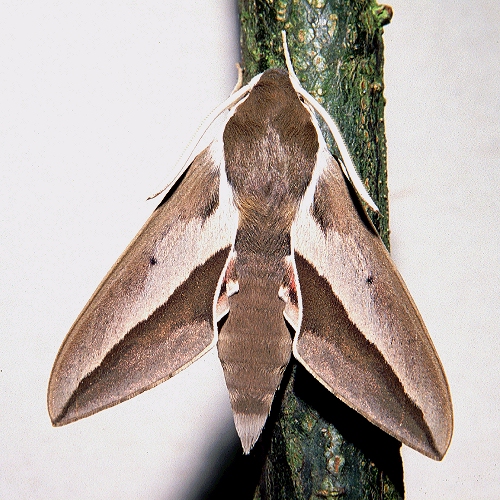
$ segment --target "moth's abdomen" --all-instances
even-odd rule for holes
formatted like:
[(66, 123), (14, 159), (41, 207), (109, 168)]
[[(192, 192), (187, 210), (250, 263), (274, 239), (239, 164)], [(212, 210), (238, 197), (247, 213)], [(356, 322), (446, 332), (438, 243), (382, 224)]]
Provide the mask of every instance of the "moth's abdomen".
[(254, 254), (246, 255), (236, 254), (234, 266), (238, 287), (238, 291), (229, 297), (229, 315), (220, 332), (218, 342), (218, 351), (230, 397), (236, 428), (245, 453), (249, 452), (259, 437), (271, 408), (274, 395), (279, 386), (285, 369), (291, 356), (292, 340), (283, 315), (285, 303), (278, 295), (286, 268), (282, 263), (283, 259), (275, 259)]

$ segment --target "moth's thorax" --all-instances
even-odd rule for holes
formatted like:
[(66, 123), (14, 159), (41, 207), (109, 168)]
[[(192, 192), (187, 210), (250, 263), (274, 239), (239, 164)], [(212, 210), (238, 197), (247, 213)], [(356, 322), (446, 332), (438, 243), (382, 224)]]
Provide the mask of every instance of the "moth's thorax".
[(318, 151), (318, 140), (317, 133), (309, 113), (299, 99), (286, 72), (274, 69), (264, 72), (246, 99), (237, 108), (225, 127), (223, 137), (226, 172), (228, 180), (233, 189), (234, 199), (240, 214), (240, 221), (269, 221), (283, 229), (290, 227), (301, 199), (310, 183)]

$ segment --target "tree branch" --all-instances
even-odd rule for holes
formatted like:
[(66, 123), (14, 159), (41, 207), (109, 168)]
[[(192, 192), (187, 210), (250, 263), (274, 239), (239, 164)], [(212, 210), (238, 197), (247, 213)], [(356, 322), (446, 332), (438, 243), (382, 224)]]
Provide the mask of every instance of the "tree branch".
[[(303, 86), (322, 104), (338, 123), (363, 181), (380, 210), (380, 214), (369, 214), (388, 248), (389, 245), (387, 176), (384, 120), (382, 27), (390, 21), (392, 9), (367, 0), (240, 0), (241, 43), (245, 81), (271, 67), (284, 67), (281, 30), (287, 30), (289, 47), (295, 70)], [(255, 499), (395, 499), (402, 498), (404, 492), (400, 443), (378, 429), (334, 397), (308, 374), (300, 365), (292, 363), (284, 379), (263, 436), (252, 455), (253, 465), (262, 464), (262, 473), (254, 495)], [(333, 153), (338, 155), (334, 144), (330, 144)]]

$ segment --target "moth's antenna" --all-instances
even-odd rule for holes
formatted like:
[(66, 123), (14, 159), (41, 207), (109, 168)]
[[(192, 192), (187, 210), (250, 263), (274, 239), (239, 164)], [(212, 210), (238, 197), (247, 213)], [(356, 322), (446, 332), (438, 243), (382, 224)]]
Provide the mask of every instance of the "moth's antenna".
[(355, 168), (349, 152), (342, 135), (337, 125), (333, 119), (318, 101), (311, 96), (301, 85), (294, 71), (287, 44), (286, 36), (286, 32), (282, 30), (283, 46), (286, 63), (291, 83), (298, 94), (302, 96), (306, 102), (312, 106), (316, 112), (320, 115), (327, 125), (337, 145), (342, 157), (341, 166), (347, 178), (348, 178), (358, 194), (376, 213), (380, 211), (370, 196), (359, 176)]
[(286, 31), (283, 30), (281, 33), (282, 33), (283, 48), (285, 57), (286, 64), (289, 74), (290, 78), (295, 80), (299, 85), (300, 87), (300, 82), (299, 82), (294, 70), (289, 51), (287, 43)]
[(241, 63), (236, 63), (235, 67), (236, 66), (238, 74), (238, 79), (236, 84), (232, 92), (231, 91), (231, 95), (238, 91), (238, 90), (242, 88), (243, 84), (243, 70), (240, 64)]
[(152, 199), (171, 188), (183, 174), (189, 166), (195, 155), (196, 149), (206, 132), (216, 119), (225, 111), (244, 98), (248, 92), (252, 85), (252, 81), (249, 84), (236, 90), (221, 104), (214, 109), (204, 120), (197, 130), (197, 131), (184, 150), (176, 165), (181, 165), (180, 171), (176, 174), (175, 178), (164, 187), (153, 195), (148, 197), (147, 200)]

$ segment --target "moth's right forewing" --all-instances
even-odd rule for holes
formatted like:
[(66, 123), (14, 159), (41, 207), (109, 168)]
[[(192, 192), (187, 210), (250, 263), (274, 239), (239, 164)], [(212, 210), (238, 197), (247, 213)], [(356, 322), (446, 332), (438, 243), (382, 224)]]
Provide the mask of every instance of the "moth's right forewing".
[(237, 225), (237, 213), (221, 167), (223, 161), (216, 145), (212, 145), (197, 156), (187, 171), (177, 182), (102, 282), (72, 327), (58, 353), (49, 382), (48, 399), (49, 413), (54, 424), (61, 425), (89, 415), (127, 399), (169, 378), (206, 352), (215, 343), (214, 298), (220, 286), (220, 278), (232, 245)]
[(312, 204), (303, 206), (294, 227), (295, 252), (302, 299), (302, 324), (294, 344), (294, 354), (318, 380), (349, 405), (391, 435), (434, 459), (441, 459), (449, 446), (453, 424), (451, 397), (442, 366), (420, 315), (403, 281), (378, 235), (369, 221), (355, 194), (348, 187), (338, 164), (330, 156), (318, 181)]

